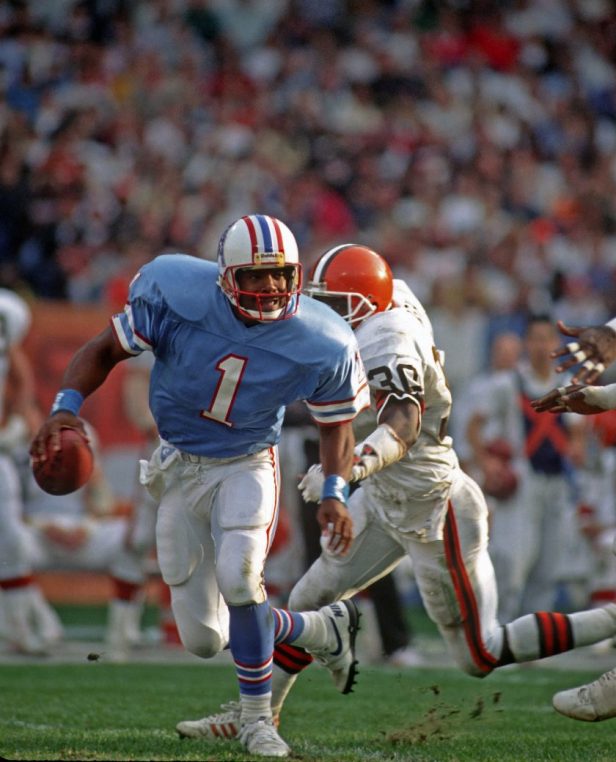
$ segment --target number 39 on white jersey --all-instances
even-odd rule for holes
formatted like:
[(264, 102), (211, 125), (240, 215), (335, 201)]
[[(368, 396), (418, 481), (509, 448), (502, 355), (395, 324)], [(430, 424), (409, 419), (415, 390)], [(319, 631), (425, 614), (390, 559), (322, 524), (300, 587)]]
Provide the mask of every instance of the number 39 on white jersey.
[(394, 280), (394, 308), (374, 315), (360, 325), (355, 331), (369, 383), (374, 405), (378, 408), (380, 403), (390, 394), (411, 399), (419, 408), (421, 415), (421, 428), (418, 440), (400, 461), (370, 478), (385, 489), (387, 483), (403, 486), (405, 494), (414, 500), (434, 499), (447, 493), (451, 479), (451, 471), (458, 463), (447, 429), (452, 400), (443, 369), (441, 353), (435, 348), (431, 323), (423, 307), (403, 281)]

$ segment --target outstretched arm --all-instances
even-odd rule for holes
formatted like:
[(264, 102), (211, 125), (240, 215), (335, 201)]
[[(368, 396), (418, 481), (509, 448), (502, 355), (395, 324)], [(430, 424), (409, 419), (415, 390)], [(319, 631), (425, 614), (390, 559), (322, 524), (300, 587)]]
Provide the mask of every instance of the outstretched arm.
[(539, 412), (548, 412), (552, 413), (573, 412), (583, 415), (589, 415), (601, 413), (609, 410), (616, 409), (616, 384), (605, 386), (583, 386), (579, 384), (574, 384), (564, 387), (558, 387), (542, 397), (531, 402), (532, 407)]
[[(114, 366), (119, 362), (131, 356), (122, 348), (111, 328), (108, 327), (80, 348), (73, 357), (63, 376), (62, 389), (73, 390), (85, 398), (101, 386)], [(49, 439), (53, 450), (60, 450), (59, 432), (62, 427), (76, 428), (87, 436), (82, 423), (75, 412), (68, 408), (60, 407), (58, 411), (49, 416), (45, 421), (32, 442), (30, 453), (33, 459), (43, 461), (46, 457), (46, 444)]]

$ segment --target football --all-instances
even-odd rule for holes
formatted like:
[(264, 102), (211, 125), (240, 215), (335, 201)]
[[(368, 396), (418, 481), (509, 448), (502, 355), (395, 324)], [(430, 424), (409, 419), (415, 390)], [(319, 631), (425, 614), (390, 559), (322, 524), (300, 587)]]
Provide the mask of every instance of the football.
[(47, 493), (53, 495), (64, 495), (72, 493), (84, 485), (92, 475), (94, 464), (94, 458), (93, 453), (85, 436), (75, 429), (65, 427), (60, 430), (61, 449), (55, 453), (48, 449), (48, 458), (44, 461), (32, 461), (32, 468), (34, 477), (38, 485)]

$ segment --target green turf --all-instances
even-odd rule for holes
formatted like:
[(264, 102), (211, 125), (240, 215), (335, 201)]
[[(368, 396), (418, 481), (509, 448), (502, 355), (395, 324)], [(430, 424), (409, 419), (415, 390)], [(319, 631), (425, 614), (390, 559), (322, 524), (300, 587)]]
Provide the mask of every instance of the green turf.
[[(289, 699), (282, 719), (281, 735), (291, 744), (295, 759), (344, 761), (357, 760), (444, 760), (459, 762), (539, 760), (594, 762), (615, 760), (613, 723), (583, 724), (558, 716), (550, 707), (552, 693), (595, 675), (534, 668), (509, 668), (480, 682), (451, 669), (418, 669), (403, 672), (363, 669), (356, 692), (347, 697), (336, 694), (325, 671), (313, 666), (300, 680)], [(175, 722), (208, 713), (233, 695), (234, 675), (228, 666), (190, 665), (114, 665), (102, 661), (73, 665), (0, 666), (0, 756), (17, 760), (251, 760), (235, 742), (180, 741), (174, 731)]]

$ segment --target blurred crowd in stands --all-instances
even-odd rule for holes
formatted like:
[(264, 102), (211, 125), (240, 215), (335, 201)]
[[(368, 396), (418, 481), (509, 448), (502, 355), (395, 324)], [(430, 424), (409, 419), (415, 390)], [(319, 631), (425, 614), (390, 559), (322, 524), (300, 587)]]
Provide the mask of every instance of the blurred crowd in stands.
[(486, 365), (492, 336), (508, 329), (520, 331), (527, 311), (543, 311), (576, 324), (601, 322), (616, 311), (616, 6), (609, 0), (274, 0), (3, 0), (0, 4), (0, 266), (1, 282), (47, 299), (121, 304), (127, 281), (143, 262), (162, 251), (184, 251), (213, 260), (221, 229), (249, 209), (281, 217), (296, 234), (307, 266), (327, 245), (354, 239), (376, 247), (431, 309), (437, 336), (449, 357), (448, 371), (454, 390)]

